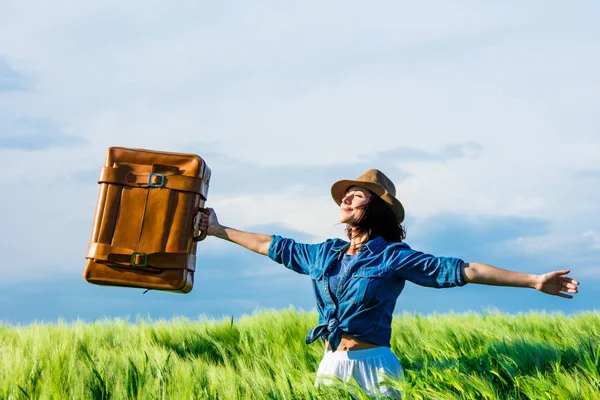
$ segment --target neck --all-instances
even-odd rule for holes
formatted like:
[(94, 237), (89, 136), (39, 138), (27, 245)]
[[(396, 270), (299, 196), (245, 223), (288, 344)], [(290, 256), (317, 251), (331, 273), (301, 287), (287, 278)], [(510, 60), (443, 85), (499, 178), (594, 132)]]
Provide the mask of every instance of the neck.
[(361, 233), (355, 232), (353, 228), (352, 230), (351, 237), (351, 242), (349, 247), (347, 251), (348, 254), (356, 254), (361, 246), (367, 242), (369, 238), (367, 233)]

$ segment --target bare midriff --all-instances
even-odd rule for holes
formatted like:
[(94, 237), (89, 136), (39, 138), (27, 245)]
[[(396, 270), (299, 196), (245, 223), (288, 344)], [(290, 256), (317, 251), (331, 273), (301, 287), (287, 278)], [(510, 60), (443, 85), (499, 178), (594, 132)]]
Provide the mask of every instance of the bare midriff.
[[(345, 351), (362, 350), (376, 347), (380, 347), (374, 344), (359, 340), (350, 336), (346, 335), (342, 335), (342, 338), (340, 344), (337, 349), (337, 351)], [(331, 350), (331, 346), (330, 348), (329, 343), (326, 339), (325, 342), (325, 346), (326, 350)]]

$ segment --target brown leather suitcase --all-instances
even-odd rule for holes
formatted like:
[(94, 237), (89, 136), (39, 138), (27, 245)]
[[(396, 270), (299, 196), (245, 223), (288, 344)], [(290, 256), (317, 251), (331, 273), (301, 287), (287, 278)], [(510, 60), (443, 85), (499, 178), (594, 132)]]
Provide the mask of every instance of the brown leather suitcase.
[(86, 256), (87, 262), (83, 276), (91, 284), (131, 287), (182, 293), (189, 293), (193, 288), (197, 242), (206, 238), (206, 233), (199, 234), (198, 227), (207, 197), (211, 171), (199, 155), (119, 147), (110, 147), (107, 152), (104, 165), (101, 169), (98, 183), (100, 184), (91, 237)]

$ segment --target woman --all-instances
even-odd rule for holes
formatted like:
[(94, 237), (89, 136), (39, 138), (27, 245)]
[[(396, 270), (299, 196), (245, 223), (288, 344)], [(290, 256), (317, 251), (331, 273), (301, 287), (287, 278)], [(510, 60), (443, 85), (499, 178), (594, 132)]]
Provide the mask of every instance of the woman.
[(404, 243), (405, 234), (401, 224), (404, 219), (404, 208), (395, 195), (395, 185), (380, 171), (373, 168), (354, 180), (342, 180), (334, 183), (331, 189), (332, 198), (340, 207), (340, 221), (345, 224), (349, 242), (341, 239), (330, 239), (320, 244), (303, 244), (279, 236), (246, 232), (220, 225), (214, 212), (202, 217), (200, 227), (210, 235), (222, 238), (264, 255), (294, 271), (311, 277), (316, 298), (320, 324), (309, 332), (306, 338), (307, 345), (320, 338), (325, 342), (325, 353), (317, 372), (316, 384), (332, 382), (327, 378), (335, 377), (347, 382), (353, 376), (367, 392), (400, 398), (399, 394), (380, 384), (384, 375), (402, 378), (402, 368), (397, 357), (391, 352), (390, 345), (392, 316), (396, 301), (408, 280), (419, 285), (437, 288), (462, 286), (468, 283), (535, 288), (542, 292), (567, 298), (573, 298), (568, 293), (577, 293), (578, 282), (566, 276), (568, 270), (555, 271), (541, 275), (527, 274), (505, 270), (481, 263), (465, 262), (459, 258), (437, 257), (414, 250)]

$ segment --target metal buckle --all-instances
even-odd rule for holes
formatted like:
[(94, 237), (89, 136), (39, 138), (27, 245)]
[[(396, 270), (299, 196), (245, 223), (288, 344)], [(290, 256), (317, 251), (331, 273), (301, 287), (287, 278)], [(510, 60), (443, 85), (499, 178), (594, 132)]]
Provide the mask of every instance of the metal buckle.
[[(164, 174), (156, 173), (150, 173), (148, 180), (148, 186), (151, 187), (163, 187), (165, 182), (165, 176)], [(160, 178), (158, 182), (159, 183), (153, 183), (153, 178), (155, 177)]]
[[(131, 255), (131, 265), (137, 267), (144, 267), (148, 265), (148, 257), (147, 253), (139, 252), (133, 252)], [(143, 262), (137, 262), (137, 257), (142, 257)]]

